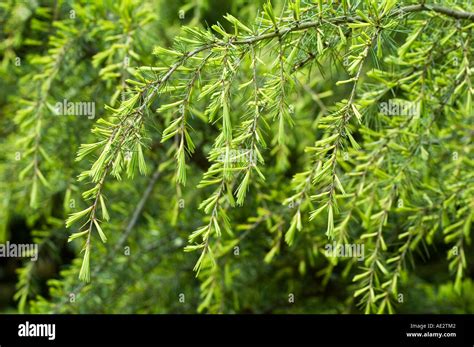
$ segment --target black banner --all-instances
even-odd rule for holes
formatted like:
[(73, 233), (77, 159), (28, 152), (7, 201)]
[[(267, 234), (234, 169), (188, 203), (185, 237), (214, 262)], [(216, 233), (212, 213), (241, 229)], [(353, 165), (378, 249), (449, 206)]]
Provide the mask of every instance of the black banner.
[(41, 344), (46, 345), (91, 344), (135, 345), (152, 343), (157, 344), (220, 344), (218, 345), (253, 343), (261, 344), (360, 345), (429, 345), (474, 346), (474, 315), (270, 315), (35, 315), (0, 315), (0, 346)]

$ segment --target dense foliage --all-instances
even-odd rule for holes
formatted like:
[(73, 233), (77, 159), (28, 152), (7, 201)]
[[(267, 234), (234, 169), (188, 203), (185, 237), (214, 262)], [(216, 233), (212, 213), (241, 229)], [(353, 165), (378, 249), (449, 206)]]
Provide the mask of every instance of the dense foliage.
[(0, 259), (1, 303), (11, 311), (42, 313), (174, 313), (178, 312), (243, 313), (315, 313), (474, 312), (472, 243), (473, 177), (473, 52), (474, 7), (471, 1), (320, 0), (256, 1), (181, 0), (25, 1), (5, 0), (0, 5), (0, 120), (1, 124), (0, 157), (0, 242), (33, 242), (39, 245), (39, 260)]

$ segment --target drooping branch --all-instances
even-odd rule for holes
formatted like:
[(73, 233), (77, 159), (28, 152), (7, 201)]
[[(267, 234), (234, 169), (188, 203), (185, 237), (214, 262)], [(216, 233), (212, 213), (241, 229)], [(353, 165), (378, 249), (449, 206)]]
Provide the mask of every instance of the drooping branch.
[[(162, 173), (159, 164), (157, 166), (148, 182), (146, 187), (130, 218), (124, 231), (120, 238), (112, 250), (93, 271), (92, 276), (93, 277), (101, 272), (123, 246), (132, 232), (133, 231), (144, 209), (147, 202), (151, 196), (155, 186), (157, 184), (158, 180)], [(87, 283), (81, 281), (72, 291), (72, 293), (78, 293), (85, 287)], [(59, 313), (64, 304), (68, 302), (67, 299), (59, 303), (58, 303), (54, 313)]]
[[(391, 15), (401, 15), (409, 13), (425, 11), (431, 11), (446, 15), (458, 19), (464, 19), (474, 21), (474, 13), (472, 12), (455, 10), (437, 5), (419, 4), (421, 5), (413, 5), (402, 7), (391, 14)], [(232, 43), (236, 45), (243, 44), (252, 44), (264, 40), (271, 39), (277, 37), (282, 37), (292, 32), (301, 31), (320, 26), (322, 22), (318, 21), (312, 21), (304, 23), (297, 23), (293, 26), (288, 28), (256, 36), (246, 39), (233, 41)], [(364, 22), (365, 20), (358, 16), (339, 16), (326, 21), (334, 24)]]
[(433, 4), (420, 4), (416, 5), (412, 5), (401, 8), (398, 12), (401, 13), (405, 12), (407, 13), (414, 12), (427, 11), (431, 11), (435, 12), (451, 17), (458, 19), (464, 19), (474, 21), (474, 12), (462, 11), (444, 7), (439, 5)]

